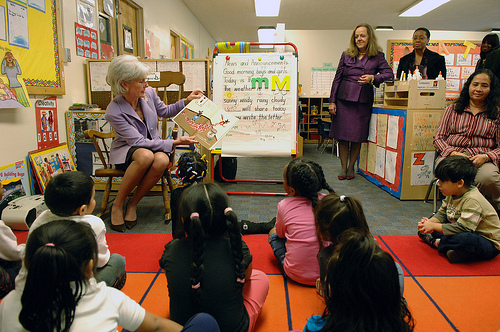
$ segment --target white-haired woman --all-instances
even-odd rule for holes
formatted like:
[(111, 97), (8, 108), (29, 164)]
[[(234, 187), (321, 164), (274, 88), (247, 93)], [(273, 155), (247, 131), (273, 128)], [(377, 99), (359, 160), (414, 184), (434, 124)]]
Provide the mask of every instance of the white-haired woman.
[[(107, 107), (105, 118), (113, 128), (116, 134), (111, 146), (110, 155), (110, 163), (115, 164), (117, 168), (125, 170), (118, 193), (112, 207), (111, 216), (111, 228), (117, 231), (122, 232), (135, 226), (137, 222), (136, 206), (144, 195), (156, 184), (163, 174), (169, 163), (169, 155), (177, 145), (189, 145), (197, 142), (193, 136), (184, 136), (177, 139), (162, 139), (157, 129), (158, 117), (169, 118), (174, 116), (192, 100), (202, 96), (202, 91), (196, 89), (186, 98), (170, 105), (164, 104), (156, 94), (154, 89), (148, 86), (146, 77), (151, 69), (140, 62), (136, 57), (129, 55), (121, 55), (112, 60), (108, 69), (107, 80), (115, 97)], [(127, 205), (125, 215), (123, 210), (125, 201), (129, 194), (137, 185), (137, 189)]]

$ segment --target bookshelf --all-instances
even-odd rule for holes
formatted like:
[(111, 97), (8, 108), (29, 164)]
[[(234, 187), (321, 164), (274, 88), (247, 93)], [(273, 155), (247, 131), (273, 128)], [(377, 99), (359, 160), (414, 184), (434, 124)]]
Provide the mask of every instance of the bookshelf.
[(318, 127), (318, 117), (326, 118), (330, 119), (330, 114), (328, 109), (329, 103), (329, 96), (301, 96), (299, 100), (301, 107), (302, 116), (299, 124), (300, 128), (300, 134), (304, 139), (304, 143), (317, 143), (319, 138)]

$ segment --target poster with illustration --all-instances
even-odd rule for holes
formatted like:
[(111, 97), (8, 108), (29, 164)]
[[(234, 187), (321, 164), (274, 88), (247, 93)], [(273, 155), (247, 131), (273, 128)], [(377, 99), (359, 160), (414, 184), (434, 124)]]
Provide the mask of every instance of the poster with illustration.
[(91, 59), (99, 59), (98, 52), (98, 45), (97, 32), (96, 30), (77, 23), (75, 22), (76, 51), (76, 55)]
[(176, 123), (190, 135), (195, 136), (199, 143), (208, 149), (212, 149), (226, 134), (236, 123), (239, 119), (222, 109), (205, 96), (201, 97), (203, 98), (193, 100), (180, 112), (172, 119)]
[(22, 71), (21, 66), (12, 52), (8, 51), (5, 53), (1, 63), (0, 88), (0, 108), (12, 108), (31, 107), (31, 104), (29, 100), (27, 91), (22, 76)]
[(38, 149), (42, 149), (58, 145), (59, 143), (58, 125), (57, 114), (57, 100), (55, 96), (51, 96), (46, 98), (42, 100), (37, 100), (35, 103), (36, 120)]
[(30, 187), (29, 177), (27, 169), (27, 164), (25, 160), (6, 165), (0, 167), (0, 182), (2, 183), (4, 190), (4, 194), (2, 198), (0, 198), (0, 216), (2, 210), (7, 206), (9, 202), (19, 197), (31, 194)]
[(31, 163), (38, 183), (41, 191), (43, 193), (49, 180), (60, 173), (71, 171), (75, 171), (76, 169), (75, 165), (71, 157), (68, 147), (66, 143), (60, 143), (58, 146), (46, 149), (38, 150), (29, 152), (29, 159)]

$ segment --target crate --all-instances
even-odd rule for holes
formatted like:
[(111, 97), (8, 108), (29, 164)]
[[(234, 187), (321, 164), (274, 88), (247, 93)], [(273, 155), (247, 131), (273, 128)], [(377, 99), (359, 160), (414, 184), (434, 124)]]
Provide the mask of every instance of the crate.
[(384, 97), (384, 106), (391, 107), (403, 107), (409, 109), (439, 109), (443, 108), (445, 104), (446, 86), (446, 80), (412, 80), (410, 81), (403, 81), (385, 82)]

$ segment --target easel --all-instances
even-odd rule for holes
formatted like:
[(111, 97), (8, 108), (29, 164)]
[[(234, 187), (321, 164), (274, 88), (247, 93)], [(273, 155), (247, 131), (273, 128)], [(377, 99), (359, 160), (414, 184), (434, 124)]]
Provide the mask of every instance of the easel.
[[(224, 47), (228, 53), (225, 58), (227, 63), (233, 56), (247, 56), (247, 53), (250, 53), (250, 46), (270, 45), (277, 46), (291, 46), (294, 50), (293, 57), (297, 65), (298, 54), (297, 47), (291, 43), (250, 43), (236, 44), (238, 43), (224, 43)], [(296, 157), (298, 148), (297, 145), (297, 119), (298, 109), (297, 110), (298, 101), (297, 94), (298, 82), (297, 78), (298, 64), (293, 73), (294, 85), (290, 95), (294, 94), (292, 105), (295, 111), (292, 114), (292, 125), (293, 141), (294, 145), (290, 154), (292, 158)], [(244, 180), (236, 179), (232, 180), (224, 178), (222, 170), (222, 162), (219, 162), (219, 167), (218, 169), (221, 179), (227, 182), (266, 183), (279, 184), (284, 182), (281, 180)], [(237, 195), (257, 195), (280, 196), (286, 196), (286, 193), (254, 192), (228, 192), (228, 194)], [(214, 163), (216, 155), (222, 156), (222, 149), (216, 149), (211, 151), (211, 180), (214, 181)], [(214, 62), (213, 70), (224, 65), (218, 65), (216, 57), (219, 56), (219, 49), (216, 45), (214, 49)], [(284, 89), (287, 76), (285, 76), (282, 81), (280, 89), (278, 84), (279, 91)], [(284, 55), (276, 53), (277, 59), (284, 60)], [(268, 79), (264, 77), (264, 73), (257, 79), (263, 81)], [(275, 84), (275, 80), (279, 80), (275, 74), (272, 79), (272, 84)], [(214, 85), (214, 102), (218, 86)], [(255, 89), (256, 83), (252, 77), (252, 89)], [(246, 53), (234, 53), (236, 51), (241, 51), (246, 50)], [(259, 83), (259, 90), (262, 91), (262, 83)], [(224, 86), (226, 94), (229, 90)], [(243, 78), (238, 81), (243, 83)], [(250, 78), (248, 78), (248, 84), (250, 84)], [(262, 60), (259, 56), (258, 61)], [(276, 87), (272, 86), (273, 91)], [(290, 56), (289, 52), (286, 56)], [(214, 82), (217, 80), (214, 77)], [(264, 55), (270, 55), (266, 53)], [(213, 76), (215, 77), (215, 72)]]

